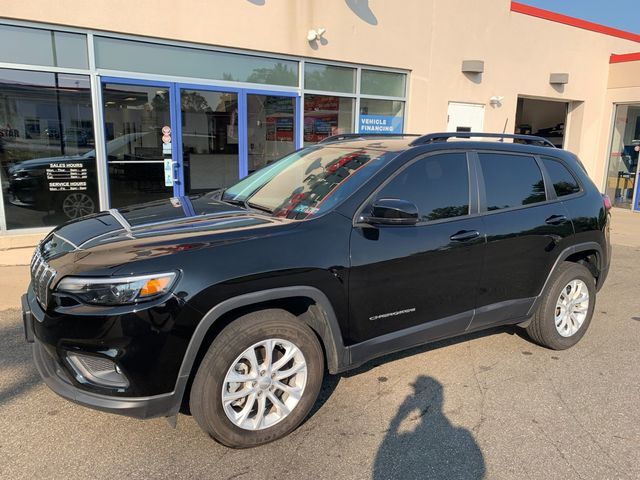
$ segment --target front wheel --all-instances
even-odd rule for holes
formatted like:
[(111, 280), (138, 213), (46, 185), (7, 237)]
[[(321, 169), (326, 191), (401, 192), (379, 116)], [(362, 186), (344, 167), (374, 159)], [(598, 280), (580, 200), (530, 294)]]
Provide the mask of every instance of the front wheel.
[(294, 316), (286, 311), (273, 309), (254, 312), (239, 318), (226, 327), (214, 340), (202, 361), (195, 376), (190, 397), (190, 409), (199, 426), (214, 439), (225, 445), (236, 448), (252, 447), (279, 439), (294, 430), (307, 416), (314, 404), (321, 386), (324, 372), (324, 359), (321, 346), (312, 330)]
[(566, 349), (574, 345), (583, 337), (587, 330), (593, 314), (596, 297), (595, 279), (589, 270), (581, 264), (569, 262), (563, 262), (556, 270), (550, 280), (549, 285), (541, 299), (539, 307), (527, 329), (527, 333), (535, 342), (552, 349), (557, 350)]

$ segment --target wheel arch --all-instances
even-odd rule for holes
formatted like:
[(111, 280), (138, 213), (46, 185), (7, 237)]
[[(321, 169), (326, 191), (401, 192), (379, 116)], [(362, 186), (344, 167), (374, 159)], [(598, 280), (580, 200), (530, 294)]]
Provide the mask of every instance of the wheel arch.
[[(599, 279), (602, 269), (603, 252), (602, 247), (598, 242), (585, 242), (570, 246), (563, 250), (558, 256), (549, 272), (541, 289), (534, 302), (527, 313), (528, 316), (532, 315), (538, 307), (541, 298), (548, 286), (550, 280), (556, 270), (560, 264), (565, 261), (580, 263), (591, 256), (595, 259), (595, 265), (584, 265), (592, 272), (598, 289), (602, 282)], [(530, 320), (528, 320), (519, 325), (526, 326)]]
[(267, 308), (282, 308), (294, 314), (310, 327), (318, 337), (324, 352), (329, 372), (334, 374), (344, 370), (348, 364), (348, 350), (345, 348), (340, 327), (332, 305), (327, 296), (317, 288), (308, 286), (291, 286), (248, 293), (230, 298), (216, 305), (207, 312), (197, 326), (189, 343), (181, 365), (175, 391), (180, 403), (184, 403), (185, 392), (187, 393), (200, 360), (213, 339), (222, 329), (240, 315)]

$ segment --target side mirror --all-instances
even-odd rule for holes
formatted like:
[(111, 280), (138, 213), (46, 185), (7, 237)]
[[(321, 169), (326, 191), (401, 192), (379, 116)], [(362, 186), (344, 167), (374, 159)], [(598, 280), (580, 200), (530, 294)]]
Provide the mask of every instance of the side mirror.
[(374, 225), (414, 225), (419, 221), (419, 216), (417, 206), (411, 202), (399, 199), (385, 198), (374, 201), (370, 214), (365, 214), (361, 215), (359, 221), (363, 223)]

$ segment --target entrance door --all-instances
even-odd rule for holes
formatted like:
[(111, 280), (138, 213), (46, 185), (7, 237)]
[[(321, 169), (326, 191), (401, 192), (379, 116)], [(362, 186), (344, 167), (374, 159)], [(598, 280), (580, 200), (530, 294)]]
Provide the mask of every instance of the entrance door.
[(103, 78), (102, 83), (108, 174), (111, 206), (116, 207), (225, 188), (252, 172), (299, 148), (301, 140), (298, 130), (300, 110), (298, 93), (275, 92), (113, 78)]
[(171, 84), (141, 82), (123, 83), (119, 80), (104, 79), (102, 84), (108, 175), (111, 206), (116, 207), (162, 199), (175, 195), (170, 171), (165, 176), (165, 158), (171, 163), (172, 155), (170, 139), (173, 125), (171, 111)]
[(483, 132), (484, 110), (484, 105), (478, 104), (458, 103), (450, 102), (448, 108), (448, 119), (447, 132)]
[(183, 168), (182, 176), (185, 194), (200, 193), (227, 187), (237, 182), (240, 178), (241, 163), (240, 158), (244, 156), (245, 145), (239, 128), (241, 111), (239, 101), (241, 96), (238, 91), (220, 89), (212, 90), (182, 86), (179, 90), (181, 120), (178, 150), (181, 155), (180, 162)]

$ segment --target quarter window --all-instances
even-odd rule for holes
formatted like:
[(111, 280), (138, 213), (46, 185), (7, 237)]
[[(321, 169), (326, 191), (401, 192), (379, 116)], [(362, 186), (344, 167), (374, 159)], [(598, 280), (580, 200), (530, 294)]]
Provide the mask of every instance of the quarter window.
[(430, 221), (467, 215), (469, 211), (469, 182), (467, 162), (465, 153), (448, 153), (423, 158), (417, 161), (402, 171), (385, 186), (376, 198), (395, 198), (413, 202), (418, 208), (421, 221)]
[(538, 203), (546, 200), (545, 188), (542, 174), (534, 158), (529, 156), (503, 154), (495, 153), (480, 153), (479, 157), (485, 183), (487, 207), (490, 211)]
[(553, 185), (556, 195), (560, 197), (573, 194), (580, 191), (580, 187), (575, 178), (564, 165), (557, 161), (547, 158), (543, 158), (543, 162)]

